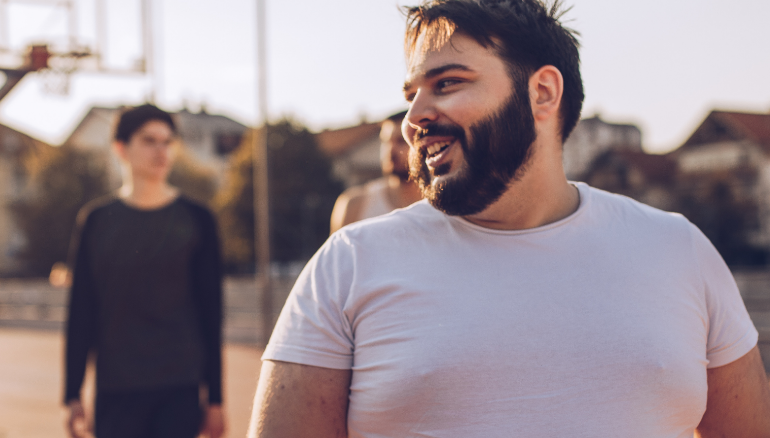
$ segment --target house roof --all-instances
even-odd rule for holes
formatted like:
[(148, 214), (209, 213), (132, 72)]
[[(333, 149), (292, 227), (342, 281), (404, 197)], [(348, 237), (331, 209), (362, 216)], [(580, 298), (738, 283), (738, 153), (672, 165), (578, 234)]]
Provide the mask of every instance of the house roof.
[(101, 147), (106, 145), (102, 144), (102, 137), (111, 139), (113, 126), (122, 108), (114, 108), (95, 106), (89, 109), (64, 142), (63, 145), (71, 145), (83, 143), (89, 143), (89, 129), (95, 129), (99, 130), (101, 135), (97, 135), (100, 143), (95, 145), (89, 144), (85, 146), (94, 147)]
[(718, 142), (748, 140), (758, 143), (768, 152), (770, 152), (770, 114), (733, 112), (713, 110), (682, 146), (683, 149), (699, 145)]
[(200, 112), (195, 113), (184, 107), (181, 111), (170, 113), (178, 120), (174, 120), (178, 123), (180, 122), (184, 123), (187, 118), (194, 123), (201, 119), (211, 120), (215, 120), (222, 124), (222, 126), (226, 126), (232, 129), (241, 131), (249, 128), (248, 127), (237, 121), (223, 115), (208, 113), (203, 107)]
[(677, 172), (677, 163), (669, 155), (649, 154), (641, 151), (625, 150), (609, 150), (595, 161), (589, 174), (598, 168), (613, 164), (617, 165), (622, 162), (626, 166), (639, 170), (648, 182), (669, 182), (674, 178)]
[[(108, 145), (113, 135), (113, 130), (120, 113), (126, 107), (105, 107), (95, 106), (90, 108), (63, 144), (70, 145), (77, 145), (95, 148), (102, 148)], [(170, 113), (174, 119), (180, 134), (184, 135), (186, 127), (201, 124), (201, 119), (205, 119), (208, 123), (217, 123), (218, 130), (228, 132), (244, 132), (248, 127), (226, 116), (207, 113), (203, 111), (194, 114), (185, 108), (177, 112)]]
[(580, 119), (579, 123), (586, 125), (610, 125), (614, 127), (625, 127), (632, 128), (636, 130), (640, 130), (637, 125), (629, 123), (611, 123), (606, 121), (602, 119), (600, 114), (597, 113), (590, 117)]
[(355, 148), (370, 139), (379, 135), (380, 127), (380, 123), (362, 123), (356, 126), (333, 130), (325, 130), (315, 135), (318, 146), (322, 151), (329, 156), (335, 156), (343, 154)]

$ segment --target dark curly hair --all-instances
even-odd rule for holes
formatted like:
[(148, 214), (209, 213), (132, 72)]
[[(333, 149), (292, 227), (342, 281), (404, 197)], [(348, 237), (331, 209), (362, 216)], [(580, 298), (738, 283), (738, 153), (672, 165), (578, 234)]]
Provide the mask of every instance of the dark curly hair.
[(569, 10), (563, 10), (560, 0), (555, 1), (549, 6), (538, 0), (426, 0), (420, 6), (404, 8), (407, 19), (405, 46), (407, 58), (411, 59), (417, 49), (418, 38), (424, 33), (426, 43), (421, 50), (435, 48), (447, 42), (454, 32), (460, 32), (472, 38), (484, 47), (493, 47), (506, 64), (513, 80), (526, 78), (545, 65), (552, 65), (560, 71), (564, 80), (564, 89), (561, 105), (562, 141), (566, 140), (579, 120), (584, 98), (583, 86), (580, 72), (579, 45), (576, 32), (563, 26), (559, 19)]

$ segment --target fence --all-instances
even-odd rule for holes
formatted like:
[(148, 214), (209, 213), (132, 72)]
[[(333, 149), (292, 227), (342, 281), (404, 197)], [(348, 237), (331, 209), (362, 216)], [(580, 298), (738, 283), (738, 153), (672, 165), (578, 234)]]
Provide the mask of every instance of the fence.
[[(17, 327), (56, 330), (61, 330), (65, 319), (67, 291), (50, 286), (46, 280), (1, 279), (0, 284), (0, 327)], [(228, 342), (259, 344), (268, 338), (263, 332), (263, 312), (261, 308), (261, 293), (252, 277), (235, 277), (226, 279), (224, 285), (225, 317), (224, 335)], [(767, 370), (770, 374), (770, 271), (739, 271), (734, 273), (735, 278), (753, 321), (759, 332), (759, 346)], [(273, 276), (273, 297), (274, 306), (272, 312), (274, 322), (297, 276), (297, 272), (285, 272)]]
[[(14, 327), (35, 329), (62, 330), (66, 317), (67, 290), (52, 287), (45, 279), (0, 279), (0, 327)], [(234, 277), (224, 279), (224, 312), (225, 316), (224, 333), (226, 341), (239, 343), (258, 344), (268, 337), (263, 333), (263, 312), (261, 308), (261, 293), (252, 277)], [(272, 288), (274, 307), (271, 312), (275, 321), (297, 275), (288, 275), (277, 275), (272, 278)]]

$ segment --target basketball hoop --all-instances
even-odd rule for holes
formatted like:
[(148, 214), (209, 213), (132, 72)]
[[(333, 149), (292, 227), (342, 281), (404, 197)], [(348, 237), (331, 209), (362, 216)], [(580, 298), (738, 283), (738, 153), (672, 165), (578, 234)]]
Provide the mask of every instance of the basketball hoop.
[(48, 49), (48, 46), (44, 44), (34, 45), (29, 47), (26, 60), (27, 68), (32, 71), (37, 71), (48, 67), (48, 65), (51, 54)]
[[(110, 52), (111, 47), (107, 42), (109, 15), (104, 3), (115, 3), (96, 0), (93, 24), (81, 29), (76, 8), (77, 0), (0, 0), (0, 101), (28, 74), (34, 74), (41, 83), (43, 93), (65, 96), (69, 94), (72, 74), (78, 71), (96, 73), (130, 75), (139, 74), (152, 75), (152, 65), (151, 0), (139, 0), (142, 6), (139, 22), (140, 32), (138, 42), (141, 48), (140, 62), (133, 64), (127, 63), (105, 64), (104, 60), (111, 59)], [(59, 23), (54, 26), (43, 17), (24, 16), (23, 20), (31, 20), (28, 26), (10, 26), (19, 22), (16, 4), (34, 4), (53, 14), (65, 13), (68, 30), (63, 35), (59, 30), (48, 32), (52, 26), (58, 29)], [(24, 50), (18, 47), (17, 40), (32, 42)], [(28, 33), (29, 27), (41, 27), (36, 36)], [(89, 42), (84, 44), (80, 38), (89, 34)], [(25, 35), (19, 39), (18, 31)]]
[(81, 53), (72, 52), (64, 54), (54, 54), (48, 61), (48, 67), (38, 70), (38, 73), (43, 85), (44, 92), (51, 94), (62, 96), (68, 96), (70, 89), (71, 76), (78, 68), (78, 63), (79, 59), (87, 55)]

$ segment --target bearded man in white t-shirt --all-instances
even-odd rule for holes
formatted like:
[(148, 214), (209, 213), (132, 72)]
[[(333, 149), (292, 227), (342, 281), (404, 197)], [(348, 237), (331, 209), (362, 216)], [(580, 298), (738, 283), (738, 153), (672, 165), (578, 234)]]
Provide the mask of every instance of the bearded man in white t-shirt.
[(770, 392), (757, 347), (757, 336), (728, 268), (703, 234), (682, 216), (662, 212), (623, 197), (567, 181), (562, 167), (562, 144), (578, 121), (583, 98), (576, 38), (558, 22), (559, 12), (534, 0), (433, 0), (407, 10), (407, 79), (403, 90), (410, 107), (402, 129), (411, 146), (410, 168), (426, 199), (396, 213), (352, 224), (333, 234), (303, 270), (283, 310), (264, 356), (250, 433), (251, 437), (620, 437), (657, 438), (770, 436)]

